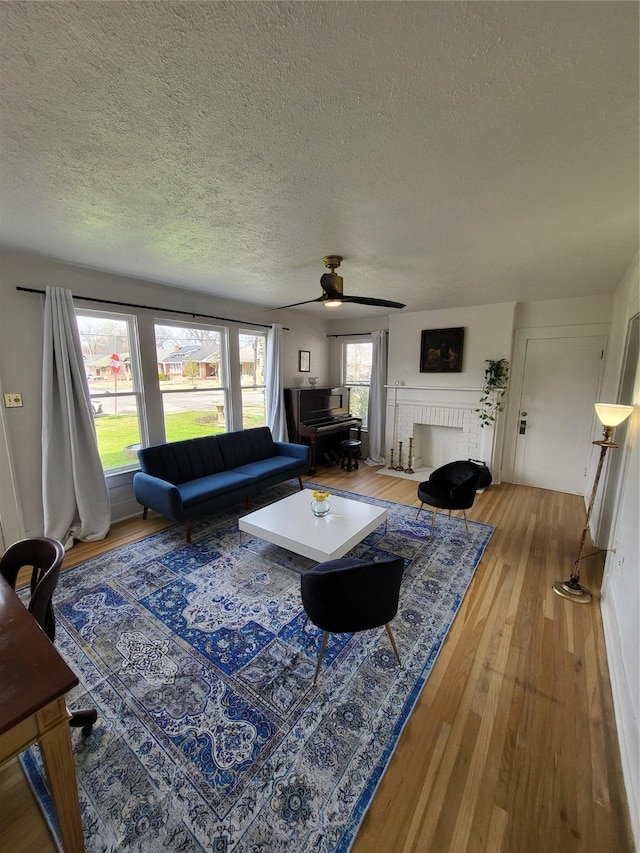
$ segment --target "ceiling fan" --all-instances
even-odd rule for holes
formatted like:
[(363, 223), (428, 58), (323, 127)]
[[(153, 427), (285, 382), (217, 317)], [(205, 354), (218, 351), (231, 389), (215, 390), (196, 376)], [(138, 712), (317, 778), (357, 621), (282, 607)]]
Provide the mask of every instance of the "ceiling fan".
[(405, 304), (393, 301), (371, 297), (357, 296), (348, 296), (343, 293), (343, 278), (335, 272), (343, 259), (340, 255), (324, 256), (323, 261), (329, 272), (322, 275), (320, 281), (324, 293), (317, 298), (279, 307), (282, 309), (294, 307), (308, 303), (319, 302), (328, 308), (338, 307), (344, 303), (353, 303), (374, 306), (400, 309), (405, 307)]

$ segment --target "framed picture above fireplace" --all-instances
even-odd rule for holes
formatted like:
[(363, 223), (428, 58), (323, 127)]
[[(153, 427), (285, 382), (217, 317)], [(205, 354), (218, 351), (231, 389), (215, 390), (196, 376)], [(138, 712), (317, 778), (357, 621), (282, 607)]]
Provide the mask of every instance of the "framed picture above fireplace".
[(441, 373), (462, 372), (462, 362), (464, 338), (464, 328), (450, 328), (423, 330), (421, 334), (420, 365), (420, 372), (426, 373), (437, 372)]

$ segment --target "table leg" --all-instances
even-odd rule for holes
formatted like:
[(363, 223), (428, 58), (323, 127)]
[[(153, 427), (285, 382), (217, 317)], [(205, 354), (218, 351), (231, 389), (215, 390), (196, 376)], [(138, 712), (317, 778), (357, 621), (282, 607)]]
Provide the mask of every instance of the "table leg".
[(56, 811), (63, 849), (67, 853), (84, 853), (85, 848), (82, 827), (74, 760), (67, 714), (58, 725), (41, 735), (39, 742), (42, 757)]

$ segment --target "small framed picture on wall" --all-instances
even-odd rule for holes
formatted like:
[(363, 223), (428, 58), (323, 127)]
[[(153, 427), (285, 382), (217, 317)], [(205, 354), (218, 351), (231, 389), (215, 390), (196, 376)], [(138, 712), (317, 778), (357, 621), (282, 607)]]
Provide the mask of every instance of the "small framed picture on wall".
[(303, 350), (299, 350), (299, 372), (310, 372), (310, 351)]

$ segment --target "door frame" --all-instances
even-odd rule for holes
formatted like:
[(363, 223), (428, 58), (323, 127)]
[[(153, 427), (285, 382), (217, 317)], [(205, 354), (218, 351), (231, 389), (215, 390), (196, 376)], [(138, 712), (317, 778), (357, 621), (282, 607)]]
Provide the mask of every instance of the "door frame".
[[(503, 439), (503, 481), (514, 482), (517, 436), (520, 405), (524, 382), (527, 343), (529, 340), (562, 339), (605, 336), (605, 345), (597, 387), (597, 394), (600, 390), (610, 327), (609, 323), (591, 324), (520, 328), (515, 330), (512, 357), (511, 373), (508, 403), (505, 412)], [(585, 465), (589, 466), (589, 459), (585, 457)], [(595, 413), (594, 411), (592, 429), (595, 422)]]

